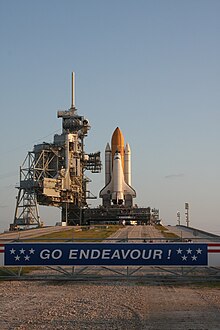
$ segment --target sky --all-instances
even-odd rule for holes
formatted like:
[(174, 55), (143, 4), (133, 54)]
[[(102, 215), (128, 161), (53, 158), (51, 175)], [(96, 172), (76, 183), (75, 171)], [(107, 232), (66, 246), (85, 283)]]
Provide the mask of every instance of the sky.
[[(32, 150), (34, 145), (43, 142), (52, 142), (54, 133), (61, 133), (61, 119), (57, 119), (57, 111), (71, 108), (71, 71), (76, 73), (76, 104), (79, 114), (89, 119), (91, 129), (85, 142), (85, 150), (89, 153), (100, 150), (104, 166), (104, 149), (116, 127), (120, 127), (126, 140), (130, 145), (132, 153), (132, 185), (137, 193), (136, 204), (141, 207), (155, 207), (160, 209), (160, 216), (165, 224), (177, 224), (176, 212), (181, 211), (181, 223), (185, 224), (184, 204), (188, 201), (190, 209), (190, 226), (220, 234), (219, 204), (220, 160), (219, 146), (220, 136), (220, 4), (219, 0), (81, 0), (19, 0), (0, 0), (0, 156), (0, 231), (8, 229), (14, 218), (16, 198), (18, 191), (15, 187), (19, 180), (19, 168), (28, 152)], [(60, 209), (49, 207), (40, 207), (40, 215), (45, 224), (54, 225), (60, 218)], [(101, 174), (87, 174), (92, 180), (90, 191), (97, 196), (104, 185), (104, 168)], [(99, 197), (91, 206), (98, 206), (101, 202)]]

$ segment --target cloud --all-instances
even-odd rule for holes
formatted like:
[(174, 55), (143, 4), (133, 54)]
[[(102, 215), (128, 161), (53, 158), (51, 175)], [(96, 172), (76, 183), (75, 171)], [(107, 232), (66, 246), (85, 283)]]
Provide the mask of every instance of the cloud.
[(166, 179), (170, 179), (175, 178), (184, 177), (184, 174), (182, 173), (178, 173), (180, 174), (173, 174), (165, 176)]

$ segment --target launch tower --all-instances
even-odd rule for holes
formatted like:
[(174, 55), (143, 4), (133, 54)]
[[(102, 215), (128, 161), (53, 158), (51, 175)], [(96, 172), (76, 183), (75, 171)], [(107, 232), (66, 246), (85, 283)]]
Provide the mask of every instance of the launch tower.
[(85, 175), (85, 171), (89, 170), (93, 173), (99, 173), (101, 170), (100, 152), (86, 154), (84, 150), (84, 140), (87, 135), (90, 128), (89, 121), (83, 116), (77, 114), (77, 110), (75, 106), (75, 76), (72, 72), (72, 92), (71, 105), (70, 110), (58, 111), (57, 117), (62, 119), (62, 133), (54, 135), (53, 143), (43, 143), (34, 146), (33, 151), (29, 152), (25, 160), (20, 169), (20, 182), (18, 188), (18, 192), (14, 221), (11, 229), (21, 226), (41, 226), (42, 222), (39, 215), (38, 205), (53, 206), (61, 208), (61, 219), (62, 225), (67, 225), (82, 224), (84, 211), (87, 206), (87, 198), (96, 198), (87, 189), (87, 185), (91, 180)]

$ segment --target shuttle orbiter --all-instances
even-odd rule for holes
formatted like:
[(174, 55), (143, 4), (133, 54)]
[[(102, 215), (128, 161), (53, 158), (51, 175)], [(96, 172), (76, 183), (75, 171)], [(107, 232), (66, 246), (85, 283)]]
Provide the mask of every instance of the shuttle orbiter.
[(128, 142), (124, 148), (124, 139), (121, 131), (117, 126), (112, 136), (111, 149), (108, 142), (105, 151), (105, 186), (100, 192), (100, 196), (103, 200), (103, 206), (119, 205), (123, 205), (130, 208), (133, 204), (133, 198), (136, 197), (136, 192), (131, 186), (131, 151)]

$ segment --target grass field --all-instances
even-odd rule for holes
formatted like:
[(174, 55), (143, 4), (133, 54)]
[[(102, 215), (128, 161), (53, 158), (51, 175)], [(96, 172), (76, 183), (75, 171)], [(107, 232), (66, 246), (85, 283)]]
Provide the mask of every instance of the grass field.
[(77, 241), (88, 242), (90, 241), (95, 242), (99, 242), (115, 233), (118, 229), (122, 228), (122, 226), (116, 225), (106, 225), (104, 226), (100, 226), (80, 227), (76, 227), (73, 229), (68, 230), (59, 232), (52, 233), (40, 236), (36, 238), (31, 239), (31, 241), (39, 242), (41, 241), (42, 242), (49, 241), (49, 242), (58, 240), (59, 241), (63, 240), (64, 241), (70, 241), (72, 242)]
[(180, 238), (179, 236), (171, 232), (165, 227), (161, 225), (154, 225), (155, 228), (161, 232), (161, 234), (165, 237), (163, 238), (171, 239), (175, 239)]

